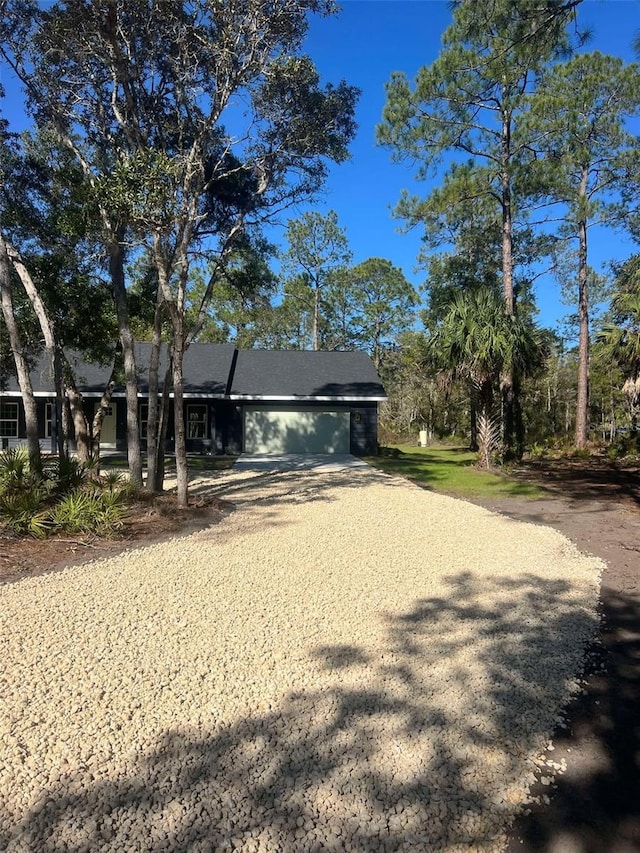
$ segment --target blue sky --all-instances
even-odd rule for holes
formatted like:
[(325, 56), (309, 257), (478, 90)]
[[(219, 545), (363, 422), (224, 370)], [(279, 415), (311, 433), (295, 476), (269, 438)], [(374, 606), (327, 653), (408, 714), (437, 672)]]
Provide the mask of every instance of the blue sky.
[[(352, 160), (332, 169), (325, 196), (316, 206), (319, 210), (334, 208), (347, 232), (355, 262), (374, 256), (386, 257), (401, 268), (416, 286), (424, 283), (425, 273), (414, 269), (421, 243), (419, 232), (397, 233), (401, 223), (392, 217), (392, 211), (404, 187), (426, 195), (431, 184), (414, 182), (411, 164), (392, 164), (389, 151), (375, 145), (375, 127), (380, 121), (385, 99), (385, 85), (393, 71), (404, 71), (411, 80), (419, 67), (433, 62), (439, 53), (441, 36), (452, 19), (449, 4), (443, 0), (342, 0), (342, 13), (335, 19), (317, 19), (312, 22), (307, 48), (325, 80), (336, 82), (342, 78), (363, 90), (357, 112), (359, 130), (352, 148)], [(635, 59), (631, 44), (634, 34), (640, 31), (640, 0), (584, 0), (579, 9), (580, 27), (593, 29), (593, 37), (584, 50), (598, 50), (620, 56), (631, 62)], [(640, 249), (619, 233), (594, 233), (591, 239), (591, 260), (594, 267), (605, 269), (608, 260), (625, 258)], [(559, 302), (557, 282), (550, 278), (539, 280), (537, 292), (541, 324), (551, 325), (571, 309)]]
[[(324, 195), (313, 207), (322, 211), (334, 209), (347, 233), (356, 263), (374, 256), (389, 258), (417, 286), (424, 284), (425, 272), (414, 270), (421, 243), (419, 231), (399, 233), (400, 224), (391, 214), (403, 187), (424, 195), (432, 186), (427, 183), (415, 184), (410, 164), (393, 164), (388, 150), (375, 145), (375, 129), (380, 120), (385, 100), (385, 85), (393, 71), (404, 71), (411, 80), (419, 67), (433, 62), (439, 53), (441, 36), (452, 18), (447, 0), (342, 0), (342, 11), (337, 17), (312, 19), (306, 50), (314, 59), (324, 82), (337, 82), (342, 78), (362, 91), (357, 110), (358, 134), (351, 148), (352, 158), (346, 163), (332, 168)], [(593, 38), (585, 49), (597, 49), (633, 61), (632, 39), (640, 30), (640, 0), (584, 0), (579, 9), (580, 26), (593, 30)], [(640, 249), (620, 234), (593, 231), (590, 248), (592, 265), (604, 271), (611, 259), (623, 259)], [(551, 277), (538, 281), (537, 292), (541, 324), (551, 325), (570, 310), (559, 301), (558, 284)], [(27, 125), (18, 88), (7, 75), (7, 70), (0, 67), (0, 82), (5, 85), (7, 96), (2, 107), (14, 130), (20, 130)]]

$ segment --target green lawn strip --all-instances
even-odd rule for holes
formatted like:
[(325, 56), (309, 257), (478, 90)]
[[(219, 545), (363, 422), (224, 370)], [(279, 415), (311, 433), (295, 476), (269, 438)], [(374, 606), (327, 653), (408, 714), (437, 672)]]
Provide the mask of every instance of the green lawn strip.
[(512, 497), (534, 499), (543, 497), (545, 493), (541, 488), (533, 484), (521, 482), (511, 478), (506, 474), (498, 474), (480, 470), (474, 467), (477, 458), (475, 453), (459, 447), (416, 447), (408, 445), (397, 445), (400, 456), (394, 457), (381, 455), (367, 458), (368, 463), (388, 473), (396, 474), (411, 480), (424, 487), (448, 494), (465, 497), (501, 498)]

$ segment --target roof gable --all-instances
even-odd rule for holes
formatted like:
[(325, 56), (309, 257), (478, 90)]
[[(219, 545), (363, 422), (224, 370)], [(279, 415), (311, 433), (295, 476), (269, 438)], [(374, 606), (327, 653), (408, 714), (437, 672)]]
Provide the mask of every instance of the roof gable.
[(358, 351), (343, 351), (241, 350), (238, 355), (230, 390), (231, 399), (384, 399), (386, 394), (371, 360), (366, 353)]

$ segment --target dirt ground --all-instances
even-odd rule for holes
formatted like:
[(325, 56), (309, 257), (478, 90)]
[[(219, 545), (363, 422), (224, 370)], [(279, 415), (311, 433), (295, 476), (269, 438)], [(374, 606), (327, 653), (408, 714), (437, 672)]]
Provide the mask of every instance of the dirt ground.
[(216, 498), (199, 496), (192, 499), (188, 511), (177, 510), (175, 495), (167, 494), (153, 500), (142, 500), (134, 506), (122, 530), (112, 538), (103, 538), (90, 535), (66, 535), (53, 536), (43, 541), (17, 537), (0, 530), (0, 583), (13, 581), (23, 578), (61, 569), (68, 565), (77, 564), (110, 556), (128, 549), (163, 541), (170, 537), (186, 535), (220, 521), (224, 514), (232, 509), (232, 505)]
[[(515, 499), (484, 500), (476, 502), (514, 518), (557, 528), (582, 550), (599, 556), (608, 564), (602, 579), (602, 625), (599, 641), (591, 652), (585, 692), (572, 706), (567, 727), (555, 733), (553, 759), (566, 761), (567, 767), (550, 796), (550, 804), (535, 807), (515, 825), (507, 853), (638, 853), (640, 849), (640, 469), (602, 460), (554, 460), (528, 463), (516, 472), (517, 477), (541, 484), (546, 496), (539, 500)], [(61, 537), (42, 542), (0, 536), (0, 582), (57, 569), (178, 535), (185, 535), (219, 520), (233, 507), (219, 500), (199, 498), (186, 514), (176, 511), (173, 497), (167, 495), (153, 505), (141, 503), (119, 538), (110, 541), (91, 537)]]
[(582, 550), (601, 557), (607, 564), (601, 585), (602, 613), (600, 640), (592, 651), (585, 691), (570, 710), (568, 727), (555, 733), (553, 760), (566, 759), (567, 767), (547, 805), (535, 807), (530, 815), (522, 816), (514, 828), (507, 853), (636, 853), (640, 850), (640, 469), (603, 461), (569, 461), (533, 463), (517, 472), (517, 476), (543, 485), (549, 495), (539, 500), (508, 499), (480, 501), (484, 506), (524, 521), (551, 526), (561, 531)]

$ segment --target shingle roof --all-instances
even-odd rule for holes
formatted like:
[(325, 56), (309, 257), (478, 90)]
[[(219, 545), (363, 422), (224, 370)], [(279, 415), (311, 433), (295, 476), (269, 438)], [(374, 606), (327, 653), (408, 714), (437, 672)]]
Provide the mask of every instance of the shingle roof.
[[(69, 349), (66, 353), (68, 359), (74, 370), (78, 390), (82, 393), (90, 396), (102, 394), (111, 375), (111, 364), (105, 365), (84, 361), (82, 353)], [(55, 390), (52, 367), (44, 351), (35, 362), (30, 374), (34, 393), (51, 395), (55, 394)], [(4, 376), (0, 390), (13, 395), (21, 393), (15, 374), (8, 374)]]
[[(234, 344), (192, 343), (185, 353), (183, 363), (184, 391), (185, 395), (194, 395), (224, 397), (226, 392), (234, 356), (236, 351)], [(139, 393), (144, 394), (148, 393), (148, 368), (151, 350), (151, 343), (141, 342), (136, 344), (136, 363), (139, 374)], [(166, 345), (162, 346), (159, 371), (160, 389), (162, 387), (167, 361), (167, 352)]]
[[(291, 400), (296, 399), (384, 399), (386, 394), (370, 358), (365, 353), (356, 351), (340, 352), (237, 350), (233, 344), (197, 344), (191, 344), (185, 355), (183, 369), (186, 396), (230, 397), (237, 399)], [(79, 352), (66, 352), (74, 368), (79, 391), (88, 396), (101, 396), (111, 375), (111, 365), (97, 365), (83, 360)], [(30, 374), (35, 394), (55, 394), (52, 372), (43, 353)], [(151, 346), (149, 342), (138, 342), (136, 346), (136, 360), (139, 376), (139, 394), (148, 394), (148, 368)], [(14, 376), (7, 376), (0, 393), (19, 394), (19, 386)], [(166, 345), (162, 346), (159, 375), (161, 389), (167, 362)], [(123, 387), (118, 387), (115, 394), (123, 394)]]
[(367, 354), (357, 351), (292, 351), (240, 350), (238, 355), (230, 391), (231, 398), (266, 399), (316, 398), (341, 399), (385, 399), (386, 394), (371, 360)]

